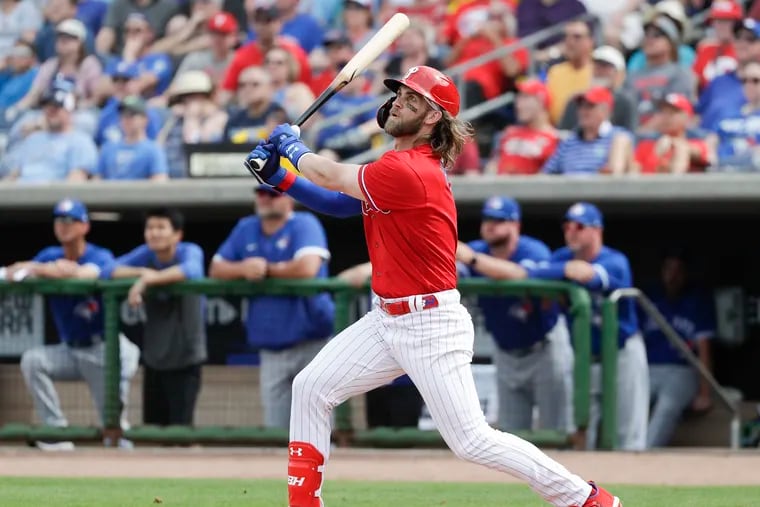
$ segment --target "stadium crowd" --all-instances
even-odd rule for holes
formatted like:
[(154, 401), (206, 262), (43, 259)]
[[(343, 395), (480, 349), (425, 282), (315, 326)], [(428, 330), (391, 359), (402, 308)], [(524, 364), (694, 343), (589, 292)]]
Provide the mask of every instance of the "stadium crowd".
[[(611, 3), (597, 0), (242, 0), (1, 0), (0, 5), (0, 175), (7, 181), (34, 182), (98, 179), (165, 179), (189, 177), (188, 155), (197, 145), (208, 151), (246, 151), (279, 123), (294, 121), (332, 79), (337, 71), (394, 12), (406, 12), (413, 20), (411, 28), (362, 76), (331, 100), (303, 129), (317, 149), (338, 159), (349, 158), (386, 141), (374, 118), (384, 78), (423, 64), (446, 70), (506, 45), (514, 50), (461, 73), (464, 106), (471, 107), (512, 91), (516, 99), (474, 120), (477, 134), (451, 170), (453, 174), (580, 174), (673, 173), (756, 169), (760, 87), (760, 2), (733, 0), (629, 0)], [(347, 116), (345, 111), (363, 106), (363, 112)], [(696, 30), (705, 35), (694, 41)]]

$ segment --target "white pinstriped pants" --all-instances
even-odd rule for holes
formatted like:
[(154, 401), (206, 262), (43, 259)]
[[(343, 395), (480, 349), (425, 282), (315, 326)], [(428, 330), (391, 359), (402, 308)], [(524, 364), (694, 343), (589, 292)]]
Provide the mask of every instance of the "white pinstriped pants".
[(390, 316), (377, 307), (332, 339), (294, 380), (290, 430), (290, 440), (312, 443), (328, 460), (330, 448), (330, 415), (333, 408), (347, 399), (389, 382), (404, 373), (409, 375), (420, 392), (445, 442), (459, 458), (507, 473), (528, 483), (530, 487), (551, 504), (564, 507), (582, 505), (592, 490), (586, 482), (547, 456), (532, 444), (513, 435), (495, 430), (488, 425), (479, 403), (471, 368), (474, 334), (471, 318), (465, 307), (459, 304), (459, 292), (454, 290), (436, 294), (441, 303), (439, 307), (399, 316)]

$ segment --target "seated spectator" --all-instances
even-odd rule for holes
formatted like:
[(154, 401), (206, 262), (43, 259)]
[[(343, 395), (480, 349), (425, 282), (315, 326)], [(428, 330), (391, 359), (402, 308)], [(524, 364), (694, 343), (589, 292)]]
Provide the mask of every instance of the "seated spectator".
[(632, 147), (630, 133), (621, 127), (615, 127), (608, 121), (613, 107), (613, 95), (606, 87), (593, 87), (577, 98), (579, 114), (579, 127), (560, 143), (556, 151), (543, 167), (541, 171), (552, 174), (585, 175), (605, 173), (618, 175), (627, 172), (631, 164)]
[[(339, 123), (322, 128), (318, 132), (315, 145), (318, 150), (327, 149), (334, 151), (340, 159), (349, 158), (370, 148), (370, 141), (371, 135), (377, 132), (374, 128), (368, 134), (359, 127), (366, 123), (376, 126), (376, 110), (373, 108), (362, 113), (348, 117)], [(358, 76), (322, 107), (320, 111), (322, 118), (330, 118), (341, 114), (350, 109), (375, 102), (376, 97), (366, 91), (368, 81), (364, 74)]]
[(530, 79), (517, 84), (519, 92), (515, 101), (515, 107), (518, 124), (507, 128), (498, 141), (491, 159), (486, 166), (486, 173), (513, 175), (538, 173), (556, 149), (559, 139), (557, 132), (551, 124), (548, 117), (548, 111), (551, 104), (551, 98), (545, 85), (536, 79)]
[(138, 96), (128, 96), (123, 99), (118, 107), (122, 130), (124, 134), (121, 140), (107, 142), (101, 150), (96, 171), (95, 177), (110, 180), (126, 180), (149, 179), (153, 181), (164, 181), (168, 179), (168, 170), (165, 152), (156, 142), (147, 138), (146, 131), (148, 122), (147, 115), (147, 107), (144, 100)]
[[(332, 30), (325, 35), (323, 43), (324, 50), (325, 64), (324, 70), (313, 77), (310, 83), (310, 87), (314, 95), (317, 96), (329, 86), (337, 74), (354, 55), (353, 45), (346, 35), (341, 30)], [(412, 29), (411, 26), (399, 39), (399, 43)]]
[(591, 83), (592, 67), (592, 55), (594, 48), (592, 29), (589, 23), (573, 21), (566, 24), (564, 28), (564, 55), (565, 61), (552, 65), (547, 72), (546, 82), (552, 101), (550, 111), (550, 118), (553, 124), (557, 125), (569, 100), (588, 89)]
[[(654, 19), (660, 16), (664, 16), (670, 19), (675, 25), (678, 31), (679, 40), (683, 41), (688, 24), (688, 20), (682, 0), (659, 0), (655, 5), (646, 12), (643, 18), (643, 25), (646, 26)], [(674, 61), (684, 68), (692, 69), (696, 56), (695, 51), (690, 45), (680, 42), (677, 45), (677, 52)], [(646, 66), (646, 59), (644, 51), (638, 49), (629, 57), (627, 72), (630, 73), (643, 70)]]
[(460, 153), (456, 159), (453, 166), (447, 173), (451, 175), (478, 176), (482, 174), (480, 154), (478, 146), (474, 138), (471, 137), (466, 140)]
[(180, 2), (157, 0), (142, 0), (138, 2), (134, 0), (109, 0), (108, 9), (95, 41), (97, 54), (104, 55), (117, 55), (122, 53), (127, 39), (124, 28), (129, 17), (134, 14), (140, 14), (151, 23), (151, 28), (157, 38), (163, 37), (165, 29), (169, 21), (179, 10)]
[(702, 138), (687, 138), (687, 129), (693, 118), (693, 110), (690, 102), (685, 96), (678, 94), (669, 94), (659, 103), (658, 112), (660, 118), (656, 135), (649, 139), (644, 139), (638, 142), (635, 152), (635, 161), (640, 173), (659, 173), (682, 174), (688, 172), (703, 172), (707, 166), (711, 165), (715, 159), (714, 152)]
[[(58, 36), (58, 25), (65, 20), (70, 19), (78, 18), (77, 11), (77, 0), (49, 0), (43, 9), (44, 23), (37, 33), (34, 43), (39, 61), (43, 62), (56, 56), (56, 44)], [(93, 32), (89, 31), (87, 25), (83, 23), (86, 35), (85, 44), (88, 53), (92, 53), (94, 49), (94, 39)]]
[[(671, 344), (654, 320), (642, 314), (640, 319), (646, 345), (650, 380), (650, 418), (647, 436), (648, 448), (667, 446), (683, 413), (690, 408), (699, 412), (707, 411), (712, 405), (710, 386), (686, 360), (681, 351)], [(663, 261), (661, 271), (661, 282), (659, 286), (646, 292), (650, 299), (705, 367), (711, 369), (712, 365), (710, 343), (715, 333), (715, 309), (708, 294), (691, 285), (688, 278), (687, 262), (683, 253), (668, 253)]]
[(75, 108), (76, 99), (71, 86), (63, 87), (61, 82), (57, 82), (40, 100), (43, 110), (43, 122), (39, 125), (39, 129), (31, 133), (17, 144), (2, 161), (4, 179), (14, 181), (38, 183), (56, 181), (84, 181), (94, 172), (97, 160), (97, 149), (91, 137), (72, 128), (72, 113)]
[(261, 67), (253, 66), (243, 70), (239, 76), (237, 98), (240, 109), (230, 115), (224, 129), (224, 139), (230, 142), (253, 145), (260, 140), (266, 139), (271, 131), (279, 124), (287, 122), (285, 110), (278, 103), (274, 102), (274, 92), (271, 82), (271, 75)]
[(342, 16), (344, 29), (348, 37), (351, 41), (355, 52), (366, 44), (376, 31), (374, 26), (374, 0), (346, 0), (344, 3)]
[(109, 4), (111, 0), (78, 0), (76, 7), (76, 18), (83, 22), (88, 30), (88, 34), (93, 35), (92, 48), (94, 52), (94, 35), (98, 34), (103, 24)]
[[(292, 39), (308, 54), (321, 45), (323, 40), (324, 31), (323, 27), (317, 19), (310, 13), (299, 8), (299, 0), (277, 0), (276, 5), (280, 13), (280, 17), (282, 21), (282, 27), (279, 35)], [(256, 35), (255, 27), (249, 28), (248, 41), (256, 40)]]
[(267, 51), (264, 61), (264, 66), (270, 76), (272, 86), (274, 91), (273, 100), (285, 110), (289, 122), (294, 122), (313, 102), (315, 97), (308, 85), (298, 80), (300, 70), (298, 61), (284, 48), (276, 46)]
[(221, 12), (223, 0), (207, 0), (197, 1), (189, 2), (189, 17), (182, 13), (177, 14), (171, 18), (167, 24), (165, 36), (153, 42), (150, 48), (150, 52), (170, 55), (174, 57), (180, 57), (192, 52), (205, 50), (210, 47), (210, 38), (205, 28), (212, 17)]
[[(620, 51), (611, 46), (601, 46), (592, 53), (593, 64), (592, 77), (593, 86), (605, 86), (613, 92), (614, 106), (612, 116), (610, 120), (613, 125), (622, 127), (632, 132), (636, 130), (638, 123), (638, 116), (637, 105), (629, 94), (625, 93), (621, 88), (625, 78), (625, 60)], [(577, 127), (577, 101), (571, 100), (567, 104), (558, 127), (563, 130), (571, 130)]]
[(757, 170), (760, 162), (760, 62), (748, 62), (741, 67), (740, 72), (744, 96), (747, 102), (736, 112), (726, 114), (725, 118), (719, 120), (709, 138), (710, 145), (717, 145), (717, 155), (721, 170)]
[(17, 40), (23, 40), (30, 43), (34, 43), (37, 31), (41, 28), (43, 21), (41, 13), (35, 4), (28, 0), (3, 0), (0, 10), (0, 26), (2, 29), (0, 32), (0, 61), (5, 59)]
[(6, 68), (0, 71), (0, 111), (14, 106), (28, 93), (37, 74), (39, 69), (33, 48), (28, 42), (18, 40), (7, 56), (7, 64)]
[(694, 77), (690, 69), (681, 66), (676, 62), (677, 50), (680, 39), (678, 27), (668, 16), (657, 16), (645, 26), (645, 38), (643, 46), (643, 50), (646, 57), (646, 67), (641, 70), (630, 72), (625, 82), (625, 91), (633, 96), (638, 104), (639, 121), (641, 125), (640, 130), (655, 130), (656, 126), (648, 124), (654, 115), (657, 103), (667, 94), (674, 93), (683, 95), (691, 101), (695, 99), (696, 87)]
[(409, 27), (399, 38), (396, 42), (396, 49), (381, 72), (377, 73), (374, 79), (373, 89), (379, 94), (384, 94), (388, 92), (383, 83), (384, 78), (397, 78), (403, 75), (406, 70), (416, 66), (427, 66), (438, 69), (444, 69), (444, 64), (440, 59), (432, 55), (432, 27), (424, 22), (420, 22)]
[(700, 41), (697, 47), (696, 59), (693, 66), (693, 71), (697, 77), (700, 90), (716, 77), (735, 70), (737, 65), (734, 43), (734, 26), (743, 19), (743, 8), (734, 0), (715, 0), (711, 7), (708, 22), (712, 30), (714, 38)]

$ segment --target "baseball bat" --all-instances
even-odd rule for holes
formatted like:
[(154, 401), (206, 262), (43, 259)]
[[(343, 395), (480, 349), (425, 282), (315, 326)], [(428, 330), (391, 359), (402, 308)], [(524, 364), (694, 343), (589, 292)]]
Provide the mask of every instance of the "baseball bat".
[[(346, 86), (359, 75), (405, 31), (410, 24), (409, 18), (404, 13), (395, 13), (373, 36), (346, 64), (327, 87), (303, 113), (296, 121), (294, 125), (299, 128), (332, 97)], [(255, 159), (250, 162), (260, 168), (263, 164), (263, 160)]]

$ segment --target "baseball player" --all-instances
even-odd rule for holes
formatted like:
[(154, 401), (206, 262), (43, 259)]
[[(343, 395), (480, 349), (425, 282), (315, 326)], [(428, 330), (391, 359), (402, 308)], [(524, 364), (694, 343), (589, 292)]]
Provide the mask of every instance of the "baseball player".
[[(566, 322), (556, 303), (528, 297), (480, 296), (477, 302), (484, 316), (486, 327), (498, 346), (493, 358), (496, 366), (499, 402), (498, 427), (506, 431), (529, 430), (533, 427), (532, 420), (533, 406), (538, 407), (540, 427), (567, 432), (574, 431), (572, 416), (572, 386), (573, 354)], [(481, 239), (459, 245), (456, 258), (465, 265), (465, 275), (495, 279), (521, 279), (526, 277), (525, 267), (532, 267), (549, 260), (551, 252), (543, 242), (522, 234), (520, 230), (521, 211), (518, 203), (510, 197), (494, 196), (485, 201), (482, 212)]]
[[(293, 199), (268, 186), (261, 186), (256, 189), (256, 214), (241, 219), (213, 257), (209, 277), (223, 279), (245, 279), (253, 281), (269, 278), (324, 278), (328, 276), (327, 263), (330, 257), (324, 229), (316, 217), (308, 212), (295, 212)], [(284, 296), (261, 296), (249, 298), (246, 327), (248, 344), (260, 351), (260, 385), (265, 427), (288, 429), (291, 411), (291, 386), (294, 378), (315, 356), (333, 332), (334, 304), (328, 292), (306, 297)]]
[[(370, 312), (332, 339), (294, 381), (290, 434), (288, 478), (289, 507), (321, 507), (322, 474), (330, 451), (330, 410), (341, 402), (407, 373), (418, 388), (444, 440), (458, 457), (511, 474), (527, 482), (540, 495), (554, 506), (618, 507), (620, 500), (598, 486), (584, 481), (528, 442), (490, 427), (481, 409), (471, 369), (474, 334), (473, 323), (456, 290), (457, 217), (455, 203), (446, 173), (473, 130), (458, 118), (460, 97), (452, 79), (435, 69), (423, 66), (410, 68), (401, 79), (385, 79), (384, 84), (396, 94), (378, 109), (378, 124), (395, 139), (395, 148), (374, 162), (360, 166), (335, 162), (310, 152), (291, 125), (278, 125), (267, 141), (271, 145), (260, 143), (245, 160), (250, 171), (257, 177), (289, 193), (311, 208), (337, 216), (363, 215), (367, 248), (373, 269), (371, 283), (378, 300)], [(289, 159), (303, 177), (281, 167), (278, 154)], [(260, 166), (251, 160), (267, 160)]]
[[(104, 417), (105, 397), (105, 348), (102, 298), (95, 296), (50, 296), (47, 301), (62, 343), (31, 348), (22, 355), (20, 365), (26, 385), (33, 398), (36, 412), (41, 422), (46, 426), (63, 427), (69, 425), (61, 409), (59, 399), (52, 381), (61, 380), (83, 380), (87, 383), (102, 421)], [(31, 261), (18, 262), (5, 269), (5, 278), (10, 281), (21, 280), (27, 276), (54, 279), (95, 279), (114, 262), (113, 254), (107, 249), (88, 243), (85, 238), (90, 228), (88, 210), (82, 202), (65, 198), (54, 206), (54, 233), (61, 246), (50, 246), (40, 251)], [(124, 336), (120, 336), (121, 375), (120, 394), (123, 409), (128, 399), (129, 382), (137, 369), (139, 358), (139, 348)], [(61, 447), (41, 442), (37, 445), (44, 449), (63, 449), (74, 447), (70, 442), (61, 442)], [(122, 426), (127, 427), (126, 419), (122, 418)]]
[[(609, 293), (617, 289), (632, 287), (632, 276), (628, 259), (624, 253), (603, 245), (603, 217), (598, 208), (591, 203), (579, 202), (568, 208), (563, 226), (566, 246), (553, 253), (550, 262), (527, 270), (530, 277), (545, 279), (562, 279), (574, 281), (586, 287), (591, 295), (594, 312), (592, 320), (592, 368), (591, 389), (592, 401), (587, 439), (588, 448), (596, 446), (597, 427), (600, 419), (601, 391), (601, 366), (599, 362), (601, 351), (601, 304)], [(646, 448), (649, 395), (649, 383), (646, 352), (639, 328), (633, 299), (622, 299), (618, 307), (619, 328), (618, 339), (619, 348), (617, 366), (617, 433), (619, 448), (626, 450), (642, 450)]]
[[(657, 324), (647, 315), (642, 315), (642, 326), (649, 364), (651, 412), (648, 433), (648, 447), (662, 447), (668, 445), (683, 412), (690, 407), (699, 413), (712, 407), (710, 385), (700, 378), (696, 370), (686, 362), (680, 351), (670, 344)], [(715, 310), (707, 295), (689, 284), (686, 259), (682, 252), (670, 252), (663, 260), (660, 286), (648, 291), (648, 295), (672, 327), (683, 337), (702, 363), (709, 369), (711, 365), (710, 339), (715, 335)]]

